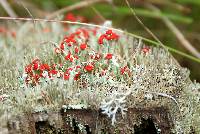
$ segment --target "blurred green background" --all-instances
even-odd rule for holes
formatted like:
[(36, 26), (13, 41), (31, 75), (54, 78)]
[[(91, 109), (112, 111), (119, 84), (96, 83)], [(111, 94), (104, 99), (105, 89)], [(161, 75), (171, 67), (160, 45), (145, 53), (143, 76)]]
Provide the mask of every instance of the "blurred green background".
[[(142, 21), (162, 42), (164, 44), (171, 47), (186, 53), (192, 55), (188, 50), (183, 47), (181, 43), (168, 27), (166, 26), (160, 18), (164, 16), (169, 18), (182, 33), (191, 44), (200, 52), (200, 0), (129, 0), (131, 7), (133, 7), (137, 15)], [(100, 2), (70, 11), (72, 14), (84, 16), (90, 22), (101, 24), (105, 20), (112, 20), (114, 27), (119, 28), (138, 35), (148, 38), (153, 40), (153, 39), (136, 20), (127, 5), (125, 0), (108, 0), (109, 2)], [(67, 7), (71, 6), (75, 4), (79, 4), (85, 0), (7, 0), (7, 3), (10, 7), (16, 14), (19, 17), (31, 17), (30, 12), (34, 18), (44, 18), (58, 10)], [(200, 64), (196, 62), (176, 54), (172, 53), (181, 65), (181, 66), (189, 68), (191, 72), (191, 77), (193, 80), (195, 79), (200, 82)], [(8, 14), (0, 4), (0, 16), (8, 16)], [(153, 5), (161, 10), (160, 14), (150, 9), (148, 5)], [(30, 13), (26, 10), (28, 9)]]

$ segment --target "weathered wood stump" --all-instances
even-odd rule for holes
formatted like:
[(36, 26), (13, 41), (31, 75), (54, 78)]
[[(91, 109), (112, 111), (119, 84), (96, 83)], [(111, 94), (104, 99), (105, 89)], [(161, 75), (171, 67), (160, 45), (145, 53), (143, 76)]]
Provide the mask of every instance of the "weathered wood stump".
[(129, 108), (125, 117), (121, 118), (121, 114), (117, 114), (117, 118), (118, 122), (113, 127), (111, 124), (111, 120), (106, 115), (102, 114), (100, 110), (84, 109), (62, 109), (58, 112), (49, 112), (51, 113), (43, 112), (35, 113), (21, 117), (16, 117), (15, 119), (8, 121), (8, 129), (10, 134), (18, 134), (16, 133), (24, 134), (29, 134), (27, 133), (34, 134), (71, 134), (108, 134), (106, 133), (113, 134), (132, 134), (130, 133), (139, 134), (155, 134), (159, 133), (164, 134), (169, 134), (173, 126), (169, 113), (167, 109), (163, 107), (157, 107), (153, 108)]

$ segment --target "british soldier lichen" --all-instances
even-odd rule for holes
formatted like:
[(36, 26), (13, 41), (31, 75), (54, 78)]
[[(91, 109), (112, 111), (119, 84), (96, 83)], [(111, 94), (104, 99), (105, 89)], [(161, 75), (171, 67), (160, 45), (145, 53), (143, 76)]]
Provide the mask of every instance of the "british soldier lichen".
[[(1, 89), (0, 100), (0, 111), (2, 116), (7, 111), (11, 109), (13, 115), (14, 114), (28, 110), (33, 111), (34, 108), (43, 106), (47, 109), (63, 107), (61, 105), (82, 105), (102, 110), (102, 112), (110, 117), (113, 125), (118, 123), (115, 117), (117, 112), (121, 113), (123, 117), (125, 115), (128, 107), (146, 107), (150, 108), (154, 106), (166, 106), (170, 111), (173, 118), (174, 131), (179, 132), (189, 132), (192, 126), (196, 132), (200, 132), (200, 101), (200, 86), (197, 82), (192, 83), (189, 78), (189, 71), (179, 66), (171, 55), (166, 50), (145, 45), (141, 40), (121, 34), (114, 30), (74, 26), (70, 26), (66, 32), (62, 26), (57, 24), (55, 29), (55, 24), (45, 24), (51, 32), (44, 32), (42, 28), (37, 27), (37, 31), (31, 32), (32, 26), (30, 22), (26, 29), (20, 29), (16, 34), (17, 38), (11, 38), (12, 46), (9, 48), (0, 50), (1, 59), (0, 82)], [(67, 18), (75, 19), (70, 14)], [(26, 41), (21, 37), (26, 36)], [(7, 48), (1, 45), (0, 47)]]

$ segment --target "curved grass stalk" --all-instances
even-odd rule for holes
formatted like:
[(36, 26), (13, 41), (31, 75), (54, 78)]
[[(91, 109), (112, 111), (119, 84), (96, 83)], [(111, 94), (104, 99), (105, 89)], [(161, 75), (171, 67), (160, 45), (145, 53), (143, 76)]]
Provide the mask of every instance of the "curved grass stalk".
[[(176, 49), (165, 45), (166, 48), (171, 52), (182, 56), (198, 63), (200, 63), (200, 59), (193, 56), (185, 53)], [(123, 32), (126, 33), (128, 35), (132, 36), (136, 38), (142, 39), (144, 41), (153, 45), (157, 47), (161, 45), (157, 42), (149, 39), (148, 39), (144, 37), (139, 36), (128, 32)]]
[(169, 51), (182, 56), (196, 62), (200, 64), (200, 59), (185, 53), (181, 51), (177, 50), (176, 49), (165, 45), (161, 45), (160, 43), (146, 38), (138, 35), (136, 35), (132, 33), (127, 32), (119, 29), (108, 27), (100, 25), (87, 23), (77, 22), (67, 21), (55, 20), (43, 19), (35, 18), (37, 19), (29, 18), (22, 18), (6, 17), (0, 17), (0, 20), (13, 20), (17, 21), (15, 20), (22, 21), (35, 21), (52, 22), (63, 23), (76, 25), (80, 25), (93, 27), (109, 29), (119, 32), (124, 34), (129, 35), (136, 38), (141, 39), (144, 41), (149, 43), (158, 47), (158, 46), (165, 47), (163, 48), (169, 50)]

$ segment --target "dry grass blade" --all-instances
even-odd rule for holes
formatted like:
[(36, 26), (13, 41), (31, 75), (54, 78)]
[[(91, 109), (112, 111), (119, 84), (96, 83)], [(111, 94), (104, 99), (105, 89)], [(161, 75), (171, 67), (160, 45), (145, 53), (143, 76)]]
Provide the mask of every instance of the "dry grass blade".
[(0, 0), (0, 3), (2, 6), (6, 11), (10, 17), (17, 17), (17, 15), (14, 11), (10, 6), (8, 2), (6, 1), (8, 0)]
[[(53, 22), (69, 24), (83, 25), (84, 26), (95, 27), (99, 28), (110, 29), (114, 31), (119, 32), (123, 34), (125, 34), (136, 38), (141, 39), (146, 42), (150, 43), (151, 45), (155, 45), (157, 46), (162, 45), (158, 42), (156, 42), (149, 39), (145, 38), (141, 36), (136, 35), (132, 33), (127, 32), (119, 29), (103, 26), (99, 25), (86, 23), (76, 22), (69, 21), (53, 20), (45, 19), (41, 19), (35, 18), (37, 19), (29, 18), (21, 18), (5, 17), (0, 17), (0, 20), (5, 20), (22, 21), (38, 21), (43, 22), (41, 21), (46, 22)], [(192, 60), (196, 62), (200, 63), (200, 59), (197, 58), (182, 52), (174, 49), (175, 48), (167, 47), (169, 46), (164, 46), (164, 48), (168, 48), (166, 49), (174, 53), (175, 53)]]
[(95, 7), (91, 6), (92, 10), (97, 14), (102, 22), (106, 21), (106, 20), (103, 16)]
[(91, 5), (95, 3), (102, 2), (107, 2), (107, 0), (91, 0), (87, 1), (83, 1), (73, 5), (69, 6), (68, 6), (57, 11), (56, 11), (50, 15), (45, 18), (50, 19), (57, 17), (57, 15), (62, 14), (62, 13), (77, 9), (88, 6), (89, 5)]
[[(0, 20), (10, 20), (25, 21), (38, 21), (43, 22), (41, 21), (46, 22), (55, 22), (59, 23), (72, 24), (87, 26), (101, 28), (110, 29), (116, 31), (116, 32), (125, 33), (123, 30), (118, 29), (104, 26), (94, 24), (79, 22), (66, 21), (58, 20), (44, 19), (36, 18), (32, 19), (34, 18), (22, 18), (18, 17), (20, 18), (8, 17), (0, 17)], [(136, 38), (139, 38), (139, 36), (136, 36)]]
[(187, 7), (175, 2), (176, 1), (164, 0), (160, 1), (162, 0), (148, 0), (145, 2), (151, 3), (157, 5), (163, 6), (167, 6), (175, 9), (183, 12), (190, 12), (190, 9)]
[(149, 28), (144, 25), (144, 24), (136, 14), (134, 10), (133, 11), (133, 7), (132, 9), (128, 1), (129, 0), (125, 0), (127, 4), (127, 5), (131, 11), (135, 18), (144, 29), (158, 42), (160, 46), (161, 46), (166, 50), (168, 50), (166, 46), (165, 48), (165, 45), (160, 41), (156, 35), (152, 32), (151, 31)]
[[(195, 49), (197, 48), (194, 48), (192, 44), (187, 40), (178, 28), (174, 25), (172, 21), (170, 21), (167, 17), (163, 16), (161, 16), (162, 21), (166, 24), (166, 25), (172, 32), (177, 38), (180, 42), (182, 46), (186, 48), (189, 52), (198, 58), (200, 58), (200, 53)], [(152, 9), (152, 10), (157, 12), (161, 12), (158, 8), (151, 4), (148, 4), (147, 6)]]

